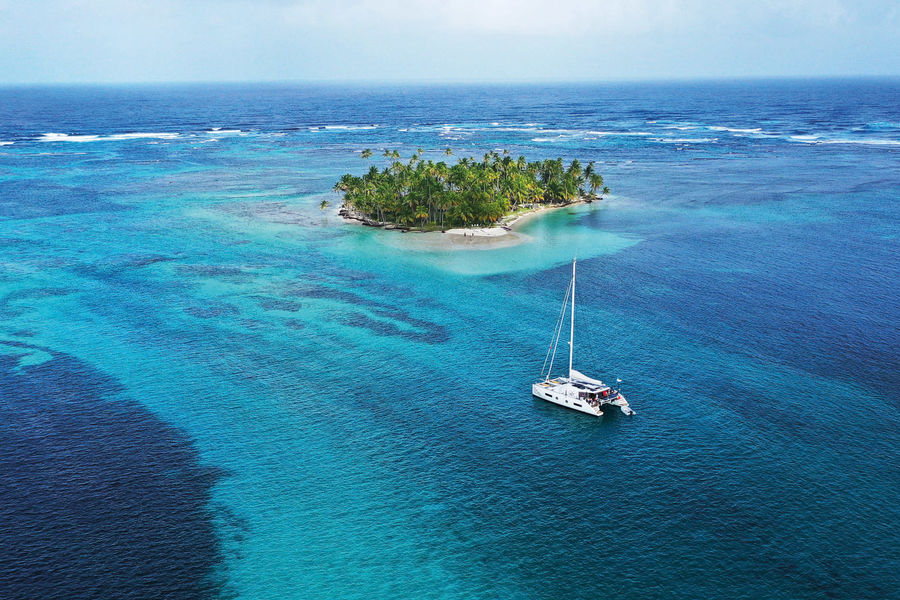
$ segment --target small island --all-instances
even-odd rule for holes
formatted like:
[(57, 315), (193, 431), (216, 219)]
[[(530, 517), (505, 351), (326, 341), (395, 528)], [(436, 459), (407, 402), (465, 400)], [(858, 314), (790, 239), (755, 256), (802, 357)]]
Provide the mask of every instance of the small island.
[[(398, 151), (385, 150), (383, 156), (393, 161), (383, 169), (373, 166), (361, 177), (346, 173), (333, 187), (344, 194), (340, 215), (370, 226), (405, 230), (444, 231), (448, 228), (463, 228), (504, 226), (525, 213), (599, 199), (609, 192), (592, 162), (584, 166), (576, 159), (566, 166), (561, 158), (529, 162), (522, 155), (515, 159), (507, 153), (488, 152), (480, 162), (472, 158), (461, 158), (452, 167), (443, 161), (421, 160), (421, 148), (406, 162), (401, 161)], [(363, 159), (371, 158), (372, 152), (367, 149), (362, 152)], [(447, 148), (444, 154), (452, 156), (452, 150)]]

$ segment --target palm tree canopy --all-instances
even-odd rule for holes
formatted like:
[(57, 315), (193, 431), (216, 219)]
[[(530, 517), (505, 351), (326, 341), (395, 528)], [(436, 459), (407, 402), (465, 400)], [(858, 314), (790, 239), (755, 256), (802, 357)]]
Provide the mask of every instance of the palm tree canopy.
[[(383, 156), (396, 159), (382, 170), (373, 165), (361, 178), (348, 173), (339, 179), (333, 189), (344, 193), (344, 205), (380, 223), (387, 222), (422, 226), (491, 225), (510, 211), (525, 203), (567, 203), (585, 195), (585, 186), (595, 195), (599, 189), (609, 193), (591, 161), (584, 169), (576, 158), (567, 167), (561, 158), (530, 162), (523, 156), (513, 159), (508, 152), (487, 151), (480, 162), (470, 157), (461, 158), (453, 165), (421, 159), (421, 150), (413, 155), (408, 162), (401, 162), (399, 151), (386, 149)], [(445, 155), (452, 155), (452, 149), (446, 148)], [(320, 205), (324, 211), (327, 200)]]

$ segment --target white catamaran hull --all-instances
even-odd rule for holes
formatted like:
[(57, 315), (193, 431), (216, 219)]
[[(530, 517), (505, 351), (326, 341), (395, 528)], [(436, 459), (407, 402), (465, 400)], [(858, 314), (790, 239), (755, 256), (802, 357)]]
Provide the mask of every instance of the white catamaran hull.
[(596, 407), (576, 397), (567, 396), (565, 388), (561, 390), (552, 386), (548, 386), (543, 383), (535, 383), (532, 387), (534, 396), (555, 404), (591, 415), (597, 417), (603, 417), (603, 411)]
[[(607, 405), (616, 406), (625, 414), (630, 416), (634, 414), (624, 396), (615, 389), (599, 380), (587, 376), (573, 369), (575, 319), (575, 303), (576, 263), (573, 259), (571, 282), (553, 336), (541, 374), (545, 379), (533, 384), (532, 389), (534, 396), (552, 403), (597, 417), (603, 416), (603, 407)], [(568, 377), (550, 378), (562, 328), (567, 304), (571, 307), (570, 324)]]

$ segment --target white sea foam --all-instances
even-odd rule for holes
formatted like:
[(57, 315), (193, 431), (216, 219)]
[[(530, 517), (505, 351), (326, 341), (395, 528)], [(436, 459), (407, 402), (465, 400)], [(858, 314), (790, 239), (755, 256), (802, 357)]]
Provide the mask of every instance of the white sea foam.
[(468, 136), (473, 134), (473, 131), (449, 126), (444, 126), (446, 127), (442, 127), (438, 135), (445, 139), (458, 140), (462, 139), (462, 136)]
[(737, 133), (733, 134), (733, 137), (742, 138), (783, 138), (783, 134), (772, 132), (756, 132), (752, 133)]
[(537, 132), (544, 133), (577, 133), (577, 130), (565, 129), (542, 129), (539, 123), (505, 124), (498, 122), (493, 122), (488, 124), (454, 124), (432, 125), (417, 125), (410, 128), (402, 128), (397, 131), (428, 132), (436, 131), (440, 135), (451, 133), (459, 135), (472, 135), (481, 132), (516, 132), (533, 133)]
[(550, 142), (560, 138), (543, 138), (537, 137), (539, 138), (532, 138), (531, 141), (536, 142)]
[(789, 141), (792, 141), (811, 144), (846, 144), (861, 145), (884, 146), (900, 146), (900, 140), (872, 138), (867, 139), (863, 138), (825, 138), (820, 135), (793, 135), (789, 137)]
[(80, 142), (78, 143), (101, 141), (123, 141), (139, 139), (172, 139), (176, 138), (180, 135), (176, 133), (158, 133), (154, 132), (113, 134), (108, 136), (93, 135), (73, 135), (62, 133), (56, 133), (51, 132), (43, 134), (38, 140), (42, 142)]
[(180, 136), (178, 133), (162, 133), (149, 132), (145, 133), (131, 133), (115, 134), (100, 138), (98, 139), (113, 140), (122, 140), (145, 139), (174, 139)]
[(721, 126), (709, 126), (708, 129), (714, 131), (724, 131), (736, 133), (757, 133), (763, 130), (760, 128), (733, 128)]
[(210, 130), (205, 132), (206, 135), (211, 136), (210, 139), (203, 141), (219, 141), (224, 137), (236, 137), (234, 136), (244, 137), (249, 134), (239, 129), (231, 129), (213, 128)]
[(15, 143), (11, 141), (0, 141), (0, 146), (5, 146), (12, 145)]
[(655, 134), (649, 132), (645, 132), (639, 131), (635, 132), (629, 131), (586, 131), (585, 133), (589, 135), (606, 136), (650, 136)]
[(654, 137), (649, 139), (652, 141), (664, 143), (713, 143), (718, 141), (718, 138), (664, 138)]
[(900, 140), (876, 139), (829, 139), (825, 140), (821, 140), (820, 143), (827, 144), (854, 144), (865, 145), (888, 146), (900, 146)]
[(72, 135), (61, 133), (51, 133), (44, 133), (39, 139), (39, 141), (46, 142), (89, 142), (98, 140), (101, 136), (93, 135)]
[(361, 130), (370, 130), (377, 129), (379, 125), (327, 125), (323, 127), (326, 130), (346, 130), (350, 131)]

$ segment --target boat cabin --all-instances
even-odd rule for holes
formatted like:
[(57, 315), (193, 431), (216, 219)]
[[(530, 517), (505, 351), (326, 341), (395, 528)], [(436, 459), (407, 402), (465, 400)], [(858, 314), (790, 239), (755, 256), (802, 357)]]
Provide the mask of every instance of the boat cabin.
[(571, 386), (577, 390), (577, 397), (582, 400), (593, 403), (602, 402), (611, 398), (613, 391), (609, 386), (597, 384), (590, 382), (583, 381), (573, 378)]

